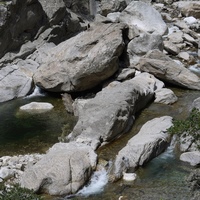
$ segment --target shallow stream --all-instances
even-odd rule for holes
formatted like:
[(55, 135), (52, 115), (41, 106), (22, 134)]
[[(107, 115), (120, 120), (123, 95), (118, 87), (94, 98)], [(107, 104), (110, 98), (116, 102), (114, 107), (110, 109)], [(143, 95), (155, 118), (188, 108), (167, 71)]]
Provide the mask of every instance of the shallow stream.
[[(0, 156), (32, 153), (36, 152), (43, 153), (53, 144), (58, 142), (58, 138), (61, 134), (62, 125), (68, 123), (71, 130), (75, 122), (75, 118), (72, 116), (67, 114), (62, 103), (62, 99), (49, 96), (37, 96), (15, 100), (5, 103), (0, 104)], [(138, 169), (137, 174), (137, 179), (133, 182), (126, 182), (122, 180), (115, 183), (109, 183), (106, 172), (103, 170), (94, 175), (93, 179), (87, 188), (84, 188), (84, 192), (80, 192), (72, 199), (105, 200), (118, 200), (121, 195), (122, 200), (144, 200), (170, 200), (175, 199), (179, 200), (190, 199), (190, 192), (185, 179), (192, 169), (193, 168), (185, 163), (179, 161), (179, 157), (180, 153), (174, 145), (168, 148), (166, 152), (154, 159), (145, 166)], [(112, 143), (101, 148), (97, 152), (100, 158), (112, 162), (114, 159), (118, 151), (126, 145), (127, 141), (137, 133), (145, 122), (159, 116), (169, 115), (177, 119), (185, 119), (188, 115), (193, 100), (200, 97), (200, 91), (185, 90), (178, 88), (171, 88), (179, 98), (178, 102), (172, 105), (165, 105), (153, 103), (139, 113), (133, 127), (127, 134), (112, 142)], [(19, 112), (19, 106), (34, 101), (43, 101), (52, 103), (55, 108), (48, 113), (35, 115), (23, 114)], [(68, 199), (65, 197), (46, 197), (44, 198), (50, 200), (57, 199)]]
[[(68, 114), (65, 109), (61, 99), (57, 97), (39, 94), (37, 94), (29, 97), (17, 99), (4, 103), (0, 103), (0, 156), (22, 154), (34, 153), (36, 152), (41, 153), (45, 153), (48, 148), (58, 141), (58, 137), (60, 137), (62, 132), (62, 128), (64, 124), (69, 124), (69, 129), (72, 130), (76, 120), (74, 116)], [(34, 101), (39, 102), (47, 102), (51, 103), (54, 107), (52, 110), (44, 113), (38, 113), (32, 114), (25, 112), (20, 111), (18, 107)]]

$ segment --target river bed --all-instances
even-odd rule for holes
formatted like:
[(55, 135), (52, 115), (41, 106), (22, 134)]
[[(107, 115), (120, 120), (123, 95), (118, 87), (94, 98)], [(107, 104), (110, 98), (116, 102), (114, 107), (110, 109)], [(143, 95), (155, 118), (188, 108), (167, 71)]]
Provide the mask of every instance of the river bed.
[[(71, 129), (72, 130), (76, 120), (75, 117), (67, 113), (62, 102), (61, 98), (56, 96), (52, 96), (40, 94), (36, 94), (25, 98), (21, 98), (4, 103), (0, 103), (0, 157), (7, 155), (11, 156), (13, 155), (33, 153), (45, 153), (47, 149), (57, 142), (62, 132), (62, 128), (64, 124), (69, 124), (69, 133)], [(47, 112), (43, 113), (38, 113), (32, 114), (20, 111), (18, 107), (34, 101), (39, 102), (46, 102), (51, 103), (54, 107), (53, 109)]]
[[(60, 98), (49, 96), (33, 96), (33, 97), (14, 100), (6, 103), (0, 104), (0, 156), (33, 153), (43, 153), (53, 144), (57, 142), (64, 124), (68, 123), (71, 130), (74, 125), (76, 119), (66, 112)], [(192, 169), (188, 164), (179, 161), (179, 157), (180, 153), (176, 147), (176, 144), (168, 148), (166, 152), (154, 159), (145, 166), (139, 168), (137, 172), (137, 179), (133, 182), (128, 182), (121, 180), (115, 183), (109, 183), (106, 171), (96, 172), (89, 186), (85, 188), (73, 197), (72, 199), (105, 200), (117, 200), (120, 198), (130, 200), (132, 199), (137, 200), (170, 200), (175, 199), (179, 200), (190, 199), (190, 191), (186, 182), (186, 178)], [(171, 105), (164, 105), (156, 103), (151, 104), (137, 115), (137, 117), (132, 129), (123, 136), (109, 144), (101, 148), (97, 151), (99, 158), (112, 162), (113, 162), (118, 151), (126, 145), (127, 141), (137, 133), (145, 122), (159, 116), (169, 115), (177, 119), (184, 119), (188, 116), (193, 100), (200, 96), (200, 91), (185, 90), (178, 88), (171, 88), (179, 98), (175, 104)], [(55, 106), (54, 110), (44, 114), (32, 116), (22, 115), (17, 112), (20, 106), (32, 101), (43, 101), (51, 103)], [(45, 196), (45, 200), (60, 200), (69, 199), (66, 197), (53, 197)]]

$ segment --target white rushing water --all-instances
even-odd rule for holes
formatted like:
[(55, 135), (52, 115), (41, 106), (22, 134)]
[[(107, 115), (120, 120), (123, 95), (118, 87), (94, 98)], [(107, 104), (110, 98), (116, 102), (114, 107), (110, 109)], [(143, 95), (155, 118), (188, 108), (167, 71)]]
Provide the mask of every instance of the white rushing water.
[(169, 158), (173, 158), (175, 156), (173, 152), (176, 144), (176, 136), (173, 136), (173, 137), (170, 144), (166, 150), (166, 151), (162, 153), (159, 157), (160, 159), (164, 159), (164, 160)]
[(40, 88), (36, 86), (33, 92), (29, 95), (24, 98), (29, 98), (37, 96), (45, 96), (45, 92), (42, 92)]
[(104, 169), (102, 169), (98, 171), (95, 171), (91, 178), (91, 179), (88, 185), (84, 187), (77, 193), (78, 197), (79, 195), (82, 196), (86, 196), (86, 197), (91, 195), (93, 194), (97, 194), (103, 192), (105, 186), (108, 182), (108, 175), (106, 170)]

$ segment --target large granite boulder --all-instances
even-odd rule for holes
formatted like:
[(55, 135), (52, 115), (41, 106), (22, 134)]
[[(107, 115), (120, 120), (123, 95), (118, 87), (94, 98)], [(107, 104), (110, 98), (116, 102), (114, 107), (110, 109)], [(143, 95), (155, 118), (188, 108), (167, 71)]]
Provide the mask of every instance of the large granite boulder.
[(137, 28), (141, 30), (146, 32), (153, 33), (153, 32), (160, 35), (164, 35), (167, 31), (167, 26), (163, 20), (159, 12), (155, 9), (149, 4), (144, 2), (138, 1), (132, 1), (122, 12), (120, 16), (120, 21), (128, 24), (130, 28), (133, 26), (137, 26)]
[(42, 88), (46, 90), (56, 92), (60, 92), (81, 91), (89, 89), (95, 86), (105, 80), (111, 76), (118, 70), (119, 66), (119, 56), (123, 53), (124, 44), (122, 34), (122, 30), (126, 27), (122, 24), (98, 24), (100, 25), (93, 26), (87, 30), (68, 40), (51, 49), (49, 53), (45, 63), (38, 69), (34, 76), (34, 80), (37, 85)]
[(167, 82), (186, 88), (200, 90), (200, 78), (188, 69), (181, 65), (176, 62), (169, 57), (158, 50), (153, 50), (148, 52), (145, 56), (141, 58), (137, 67), (139, 70), (147, 72), (152, 74), (158, 78), (165, 82)]
[(153, 119), (144, 124), (138, 134), (133, 137), (129, 140), (127, 144), (124, 148), (120, 150), (116, 157), (116, 159), (114, 165), (113, 175), (115, 180), (121, 178), (124, 172), (128, 170), (135, 171), (138, 166), (142, 166), (153, 158), (157, 156), (161, 153), (166, 149), (170, 142), (170, 136), (167, 132), (167, 129), (171, 127), (172, 125), (172, 117), (168, 116), (164, 116), (162, 117)]
[(91, 146), (94, 150), (100, 145), (109, 142), (115, 138), (118, 137), (129, 129), (132, 125), (135, 118), (134, 116), (136, 112), (145, 107), (148, 102), (152, 100), (155, 91), (157, 87), (157, 83), (155, 77), (147, 73), (143, 73), (130, 80), (121, 83), (119, 82), (115, 82), (111, 83), (93, 98), (85, 101), (81, 101), (78, 111), (78, 121), (73, 130), (67, 137), (68, 140), (78, 142), (85, 143)]
[(27, 188), (32, 189), (36, 192), (40, 190), (41, 191), (49, 193), (51, 195), (59, 195), (75, 193), (81, 187), (86, 183), (91, 175), (92, 171), (96, 168), (96, 161), (97, 157), (95, 152), (88, 146), (83, 144), (71, 143), (57, 143), (51, 148), (47, 154), (43, 156), (41, 160), (34, 165), (26, 169), (24, 173), (21, 178), (20, 182), (21, 186)]

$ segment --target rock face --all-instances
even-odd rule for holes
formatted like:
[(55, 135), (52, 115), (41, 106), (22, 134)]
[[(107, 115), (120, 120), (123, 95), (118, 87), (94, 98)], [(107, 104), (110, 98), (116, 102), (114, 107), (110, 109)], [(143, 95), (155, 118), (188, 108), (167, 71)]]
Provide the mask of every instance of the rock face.
[(32, 0), (29, 1), (25, 0), (18, 0), (14, 1), (11, 1), (13, 2), (6, 5), (8, 6), (2, 5), (0, 6), (2, 11), (0, 17), (0, 35), (1, 33), (0, 44), (1, 47), (0, 52), (0, 57), (1, 57), (6, 53), (9, 51), (16, 51), (20, 46), (26, 42), (26, 41), (31, 40), (35, 37), (38, 31), (45, 23), (45, 14), (40, 3), (38, 1)]
[(126, 81), (122, 83), (116, 82), (112, 83), (96, 95), (95, 98), (86, 101), (80, 110), (78, 110), (79, 117), (78, 121), (71, 134), (67, 138), (71, 141), (76, 140), (74, 141), (85, 143), (91, 145), (95, 150), (102, 143), (111, 141), (116, 137), (125, 132), (126, 132), (133, 123), (134, 119), (134, 114), (141, 109), (153, 98), (156, 87), (156, 81), (154, 77), (147, 73), (143, 73), (130, 80)]
[(122, 53), (124, 45), (122, 34), (122, 30), (125, 26), (121, 24), (100, 24), (100, 25), (92, 27), (88, 30), (60, 44), (52, 50), (49, 54), (48, 58), (45, 63), (41, 66), (34, 76), (34, 80), (37, 85), (42, 88), (49, 91), (58, 92), (81, 91), (91, 88), (98, 84), (112, 75), (118, 70), (119, 64), (119, 57)]
[(121, 178), (123, 173), (127, 171), (128, 170), (134, 171), (138, 166), (141, 166), (164, 151), (168, 145), (170, 141), (170, 137), (167, 133), (167, 129), (171, 127), (172, 125), (172, 117), (168, 116), (164, 116), (162, 117), (153, 119), (144, 124), (138, 134), (129, 140), (126, 146), (121, 150), (119, 152), (116, 158), (114, 165), (114, 175), (115, 179)]
[(123, 10), (120, 16), (120, 21), (128, 24), (130, 28), (133, 26), (137, 26), (138, 29), (145, 32), (151, 33), (155, 33), (159, 35), (164, 35), (167, 31), (167, 26), (163, 20), (159, 12), (154, 9), (153, 7), (146, 3), (139, 1), (133, 1), (125, 8), (127, 9)]
[(183, 87), (187, 88), (192, 89), (200, 90), (200, 78), (189, 70), (181, 65), (177, 63), (167, 56), (161, 52), (157, 50), (153, 50), (149, 52), (142, 58), (141, 57), (138, 67), (139, 70), (147, 72), (152, 74), (163, 81), (164, 81)]
[(151, 50), (155, 49), (159, 49), (161, 52), (163, 49), (163, 40), (161, 36), (161, 35), (145, 33), (144, 32), (142, 33), (136, 37), (135, 37), (128, 43), (127, 50), (128, 55), (129, 59), (129, 60), (131, 67), (134, 67), (135, 64), (137, 64), (140, 58), (140, 56), (142, 56), (144, 55)]
[(23, 175), (20, 182), (21, 186), (38, 191), (38, 190), (47, 192), (52, 195), (59, 195), (75, 193), (87, 181), (96, 165), (96, 155), (92, 149), (88, 146), (83, 144), (69, 143), (58, 143), (53, 146), (45, 156), (43, 156), (41, 160), (31, 167), (26, 170)]

